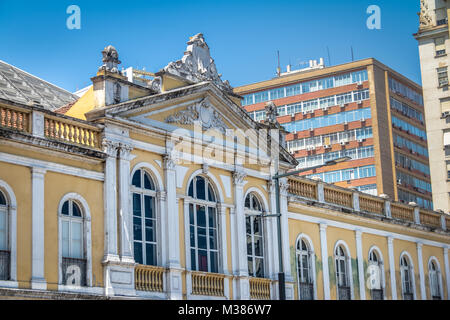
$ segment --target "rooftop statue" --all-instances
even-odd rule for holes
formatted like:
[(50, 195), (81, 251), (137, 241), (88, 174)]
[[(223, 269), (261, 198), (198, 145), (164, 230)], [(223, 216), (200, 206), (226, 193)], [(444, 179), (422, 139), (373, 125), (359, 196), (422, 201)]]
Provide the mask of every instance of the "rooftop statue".
[(98, 69), (100, 70), (104, 70), (109, 71), (113, 73), (119, 73), (118, 66), (121, 62), (118, 58), (118, 53), (116, 49), (113, 46), (109, 45), (102, 51), (103, 58), (102, 59), (103, 65)]

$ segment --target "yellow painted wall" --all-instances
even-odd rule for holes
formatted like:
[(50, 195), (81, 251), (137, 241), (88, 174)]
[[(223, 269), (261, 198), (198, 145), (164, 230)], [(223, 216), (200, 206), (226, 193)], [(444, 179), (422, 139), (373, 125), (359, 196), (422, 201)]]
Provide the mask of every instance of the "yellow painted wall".
[(400, 240), (395, 239), (393, 243), (394, 249), (394, 263), (396, 271), (397, 296), (398, 300), (402, 300), (402, 289), (400, 267), (400, 257), (403, 251), (407, 251), (411, 257), (414, 268), (415, 289), (416, 298), (419, 299), (421, 298), (420, 291), (420, 286), (419, 271), (417, 255), (417, 248), (416, 243)]
[(95, 106), (94, 87), (92, 85), (85, 93), (67, 112), (65, 115), (84, 120), (86, 120), (85, 114), (95, 108)]
[(429, 279), (429, 270), (428, 263), (431, 256), (435, 257), (438, 261), (442, 278), (443, 294), (444, 295), (443, 300), (447, 299), (446, 281), (446, 277), (444, 260), (443, 249), (425, 245), (423, 245), (422, 250), (423, 264), (424, 268), (425, 282), (427, 299), (432, 299), (431, 292), (431, 287)]

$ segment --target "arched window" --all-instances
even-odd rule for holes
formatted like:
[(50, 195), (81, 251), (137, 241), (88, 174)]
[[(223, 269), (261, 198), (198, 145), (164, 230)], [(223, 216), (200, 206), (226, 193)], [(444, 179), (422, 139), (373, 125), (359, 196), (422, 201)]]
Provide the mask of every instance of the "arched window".
[(156, 191), (155, 186), (151, 177), (145, 170), (139, 169), (133, 173), (131, 190), (132, 194), (133, 212), (133, 236), (134, 258), (137, 264), (152, 265), (157, 265), (158, 261), (157, 234), (157, 216), (155, 208)]
[(249, 193), (245, 199), (246, 227), (247, 250), (248, 266), (248, 270), (249, 276), (263, 278), (264, 276), (264, 235), (262, 213), (263, 215), (262, 207), (260, 202), (254, 193)]
[(350, 276), (349, 272), (348, 259), (345, 248), (341, 244), (335, 248), (335, 263), (337, 284), (338, 294), (338, 300), (351, 300)]
[(8, 226), (9, 222), (8, 215), (8, 204), (5, 196), (0, 190), (0, 280), (9, 280), (10, 260), (10, 254), (8, 242), (9, 237), (8, 236)]
[(202, 176), (195, 176), (189, 185), (188, 194), (193, 200), (189, 205), (190, 248), (191, 258), (191, 270), (200, 271), (218, 273), (218, 241), (217, 206), (215, 192), (209, 180)]
[(310, 246), (305, 238), (299, 238), (296, 245), (297, 269), (298, 280), (299, 290), (299, 296), (300, 300), (314, 300), (314, 275), (313, 273), (314, 253), (311, 251)]
[(80, 206), (75, 200), (69, 199), (63, 203), (60, 214), (61, 224), (62, 266), (62, 280), (63, 284), (67, 285), (86, 286), (86, 259), (84, 245), (84, 216)]
[(442, 299), (441, 292), (441, 285), (440, 283), (441, 279), (440, 270), (437, 264), (434, 260), (430, 260), (428, 267), (429, 269), (429, 277), (431, 296), (433, 300), (440, 300)]
[(372, 249), (369, 254), (369, 266), (370, 286), (371, 296), (373, 300), (383, 300), (384, 296), (382, 284), (382, 262), (380, 257), (376, 250)]
[(414, 275), (412, 271), (412, 267), (408, 257), (406, 256), (408, 255), (403, 255), (401, 258), (400, 268), (401, 274), (402, 287), (403, 297), (404, 300), (412, 300), (414, 299), (412, 279)]

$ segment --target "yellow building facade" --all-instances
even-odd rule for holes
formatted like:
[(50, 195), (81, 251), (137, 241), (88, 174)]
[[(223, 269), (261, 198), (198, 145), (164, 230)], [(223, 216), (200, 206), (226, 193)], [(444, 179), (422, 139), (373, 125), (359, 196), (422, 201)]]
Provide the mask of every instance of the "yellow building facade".
[(166, 66), (145, 87), (130, 81), (118, 71), (118, 52), (111, 46), (103, 51), (103, 63), (83, 97), (54, 112), (36, 104), (0, 99), (0, 294), (2, 298), (95, 299), (118, 298), (156, 299), (277, 299), (281, 256), (287, 299), (448, 299), (450, 287), (448, 250), (450, 246), (450, 217), (446, 214), (434, 212), (326, 184), (320, 181), (300, 178), (282, 178), (279, 187), (281, 246), (277, 224), (277, 189), (272, 176), (296, 168), (297, 162), (285, 149), (284, 134), (270, 116), (265, 123), (255, 123), (239, 105), (240, 97), (233, 93), (228, 83), (221, 80), (203, 36), (199, 34), (191, 38), (183, 58)]

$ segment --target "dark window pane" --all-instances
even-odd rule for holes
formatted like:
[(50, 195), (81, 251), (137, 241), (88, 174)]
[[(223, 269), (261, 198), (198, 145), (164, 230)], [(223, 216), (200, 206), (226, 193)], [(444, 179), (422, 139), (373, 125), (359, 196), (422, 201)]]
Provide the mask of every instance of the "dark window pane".
[(2, 192), (0, 192), (0, 205), (6, 205), (6, 199)]
[(218, 257), (217, 252), (210, 252), (210, 272), (217, 273), (218, 273)]
[(207, 249), (206, 236), (207, 235), (204, 235), (200, 234), (200, 229), (202, 228), (199, 228), (198, 231), (198, 248), (205, 249)]
[(194, 197), (193, 186), (193, 181), (192, 181), (189, 186), (188, 194), (190, 197)]
[(246, 208), (251, 209), (250, 202), (250, 194), (248, 195), (247, 196), (245, 200), (245, 206)]
[(141, 170), (137, 170), (134, 174), (132, 180), (132, 185), (136, 187), (141, 188)]
[(251, 219), (248, 215), (246, 218), (246, 232), (247, 234), (251, 234)]
[(76, 217), (81, 217), (81, 211), (79, 207), (76, 203), (72, 202), (72, 215)]
[(142, 231), (141, 218), (134, 217), (133, 220), (133, 228), (134, 240), (142, 240)]
[(63, 205), (62, 210), (62, 214), (65, 215), (69, 215), (69, 201), (66, 201)]
[(212, 228), (216, 228), (216, 221), (215, 216), (216, 218), (215, 212), (215, 208), (208, 207), (208, 211), (209, 227)]
[(208, 266), (207, 255), (207, 251), (205, 250), (198, 250), (198, 271), (203, 271), (208, 272)]
[(193, 204), (189, 204), (189, 214), (190, 224), (193, 225), (195, 224), (194, 217), (194, 208)]
[(196, 262), (195, 249), (191, 249), (191, 269), (193, 270), (197, 270)]
[(143, 245), (139, 242), (134, 242), (134, 257), (135, 261), (139, 264), (143, 264), (142, 246)]
[(302, 250), (307, 251), (307, 246), (305, 242), (305, 241), (302, 240)]
[(146, 265), (156, 265), (156, 245), (152, 244), (146, 244)]
[(255, 276), (258, 277), (264, 277), (264, 272), (263, 259), (259, 258), (255, 258)]
[(247, 235), (247, 253), (248, 255), (252, 255), (253, 254), (252, 251), (252, 237), (249, 235)]
[(216, 236), (217, 238), (216, 230), (217, 229), (209, 229), (210, 248), (211, 249), (217, 249), (217, 243)]
[(255, 235), (260, 235), (262, 234), (261, 225), (261, 219), (256, 217), (254, 219), (254, 225), (253, 230)]
[(254, 276), (253, 269), (253, 259), (250, 257), (248, 257), (248, 272), (250, 276)]
[(145, 213), (145, 217), (148, 218), (154, 218), (153, 202), (153, 198), (149, 196), (145, 195), (144, 197)]
[(139, 194), (133, 193), (133, 215), (137, 216), (141, 216), (141, 196)]
[(205, 207), (197, 205), (197, 226), (204, 227), (206, 227), (206, 216)]
[(213, 202), (217, 201), (215, 200), (215, 196), (211, 186), (209, 184), (208, 187), (208, 200), (212, 202)]
[(206, 200), (205, 187), (205, 181), (203, 177), (197, 177), (196, 180), (196, 189), (197, 195), (196, 197), (197, 199)]
[(148, 190), (153, 190), (155, 189), (151, 179), (149, 175), (146, 173), (144, 173), (144, 188)]
[(145, 219), (145, 224), (146, 224), (145, 228), (146, 236), (146, 241), (149, 241), (156, 242), (155, 232), (155, 228), (153, 220), (149, 219)]
[(190, 245), (191, 247), (195, 247), (196, 246), (195, 239), (195, 228), (196, 227), (192, 226), (190, 228)]
[(254, 239), (254, 245), (255, 255), (258, 256), (263, 256), (263, 248), (262, 237), (259, 237), (255, 236)]

